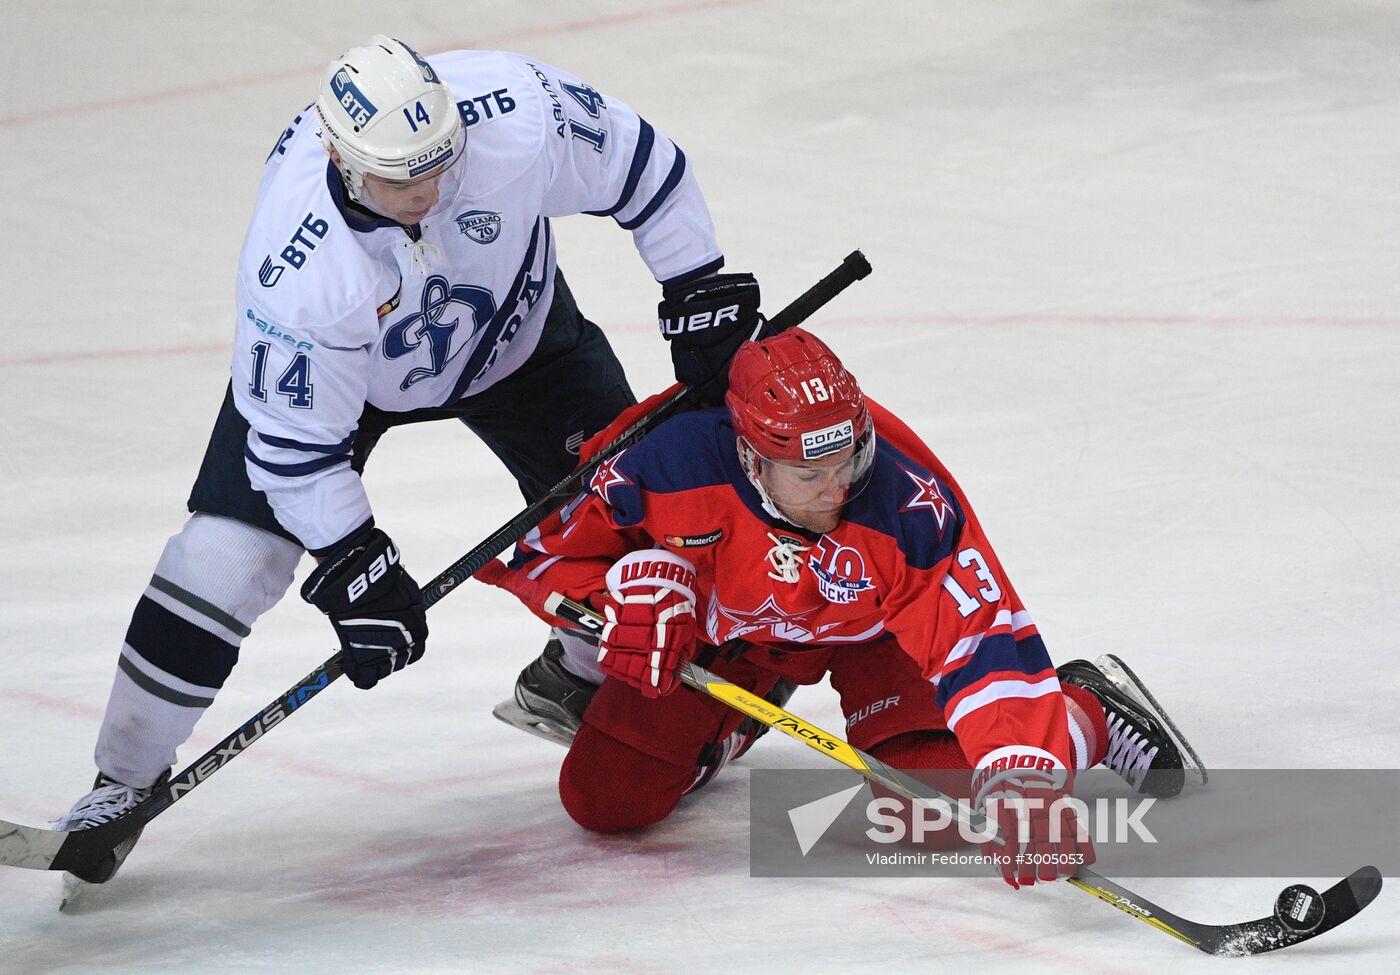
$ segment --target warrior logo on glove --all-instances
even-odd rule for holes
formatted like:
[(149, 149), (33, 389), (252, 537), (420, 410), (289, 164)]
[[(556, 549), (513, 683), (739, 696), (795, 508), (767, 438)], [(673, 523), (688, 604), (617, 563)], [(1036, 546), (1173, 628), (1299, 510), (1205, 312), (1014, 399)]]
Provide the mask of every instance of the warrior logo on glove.
[(604, 580), (608, 590), (594, 597), (606, 620), (600, 637), (599, 666), (604, 673), (637, 688), (645, 697), (656, 698), (669, 693), (679, 684), (679, 667), (694, 656), (698, 637), (694, 610), (696, 579), (695, 567), (686, 559), (664, 550), (642, 550), (626, 554), (611, 567)]
[(1073, 875), (1079, 867), (1092, 865), (1097, 857), (1084, 821), (1080, 817), (1083, 806), (1070, 795), (1071, 774), (1051, 753), (1039, 748), (1024, 746), (997, 748), (982, 759), (974, 775), (975, 804), (994, 823), (1004, 845), (989, 841), (982, 845), (981, 852), (998, 867), (1006, 883), (1014, 889)]

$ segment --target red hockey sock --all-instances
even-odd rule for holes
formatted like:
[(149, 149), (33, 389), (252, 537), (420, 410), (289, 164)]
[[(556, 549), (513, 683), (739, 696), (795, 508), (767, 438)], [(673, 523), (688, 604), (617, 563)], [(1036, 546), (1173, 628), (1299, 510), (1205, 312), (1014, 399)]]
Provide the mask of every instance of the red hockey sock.
[(1104, 709), (1098, 699), (1089, 691), (1081, 687), (1063, 682), (1061, 687), (1069, 720), (1070, 736), (1075, 750), (1074, 759), (1076, 769), (1090, 768), (1102, 762), (1107, 753), (1109, 742), (1109, 737)]
[(919, 769), (969, 769), (969, 763), (956, 739), (951, 733), (918, 731), (901, 734), (870, 747), (869, 752), (882, 761), (900, 770)]
[[(955, 737), (949, 732), (918, 731), (901, 734), (869, 748), (869, 753), (892, 767), (911, 772), (913, 776), (952, 798), (964, 801), (969, 799), (971, 772), (968, 761)], [(915, 822), (907, 802), (872, 781), (872, 794), (878, 798), (891, 797), (899, 799), (899, 811), (893, 813), (906, 825), (905, 842), (926, 849), (944, 850), (962, 847), (968, 842), (961, 837), (951, 823), (937, 830), (919, 831), (923, 828)]]
[(670, 815), (696, 773), (694, 767), (682, 768), (641, 752), (585, 723), (580, 728), (560, 771), (559, 789), (561, 801), (569, 815), (582, 827), (595, 832), (608, 833), (635, 830), (655, 824)]

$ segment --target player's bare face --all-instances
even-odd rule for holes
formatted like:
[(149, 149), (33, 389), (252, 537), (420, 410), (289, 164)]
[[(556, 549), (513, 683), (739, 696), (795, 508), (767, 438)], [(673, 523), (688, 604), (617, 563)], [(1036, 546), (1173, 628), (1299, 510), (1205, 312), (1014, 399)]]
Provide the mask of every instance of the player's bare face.
[(373, 210), (398, 223), (406, 225), (416, 224), (426, 217), (439, 200), (439, 188), (445, 169), (410, 180), (387, 180), (368, 173), (364, 177), (364, 193), (368, 204)]
[(759, 477), (768, 496), (787, 520), (802, 528), (821, 533), (831, 532), (840, 523), (842, 509), (849, 497), (852, 483), (858, 473), (853, 459), (854, 450), (849, 447), (829, 457), (811, 461), (781, 463), (765, 460), (760, 463)]

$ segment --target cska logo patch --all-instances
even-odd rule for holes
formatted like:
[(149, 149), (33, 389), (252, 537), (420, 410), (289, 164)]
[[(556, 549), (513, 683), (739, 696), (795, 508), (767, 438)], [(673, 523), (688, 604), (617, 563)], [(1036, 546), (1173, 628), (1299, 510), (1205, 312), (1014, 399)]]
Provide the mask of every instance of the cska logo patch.
[(840, 605), (856, 602), (860, 593), (874, 589), (872, 579), (867, 575), (863, 557), (857, 549), (836, 544), (828, 536), (824, 536), (812, 547), (807, 564), (817, 578), (820, 591), (829, 602)]

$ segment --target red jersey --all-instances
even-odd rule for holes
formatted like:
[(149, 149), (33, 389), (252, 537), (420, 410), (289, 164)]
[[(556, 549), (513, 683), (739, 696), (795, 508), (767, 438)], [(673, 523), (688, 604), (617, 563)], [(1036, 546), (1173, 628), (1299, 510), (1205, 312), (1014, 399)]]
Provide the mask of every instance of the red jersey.
[[(1059, 683), (1041, 638), (1013, 589), (960, 489), (931, 452), (900, 420), (867, 399), (876, 431), (876, 451), (869, 482), (846, 506), (839, 526), (820, 536), (796, 528), (769, 513), (740, 466), (734, 431), (725, 408), (686, 413), (668, 420), (637, 444), (597, 467), (586, 491), (524, 538), (508, 568), (496, 561), (477, 574), (477, 578), (512, 590), (546, 621), (559, 624), (540, 607), (553, 590), (582, 601), (604, 588), (603, 577), (615, 560), (637, 548), (666, 548), (696, 565), (697, 618), (703, 639), (717, 646), (738, 637), (751, 644), (750, 657), (799, 664), (803, 651), (824, 662), (831, 653), (860, 654), (862, 646), (891, 634), (936, 688), (936, 700), (972, 767), (1000, 747), (1027, 746), (1044, 749), (1070, 769), (1073, 755)], [(605, 443), (651, 402), (628, 413), (594, 442)]]

